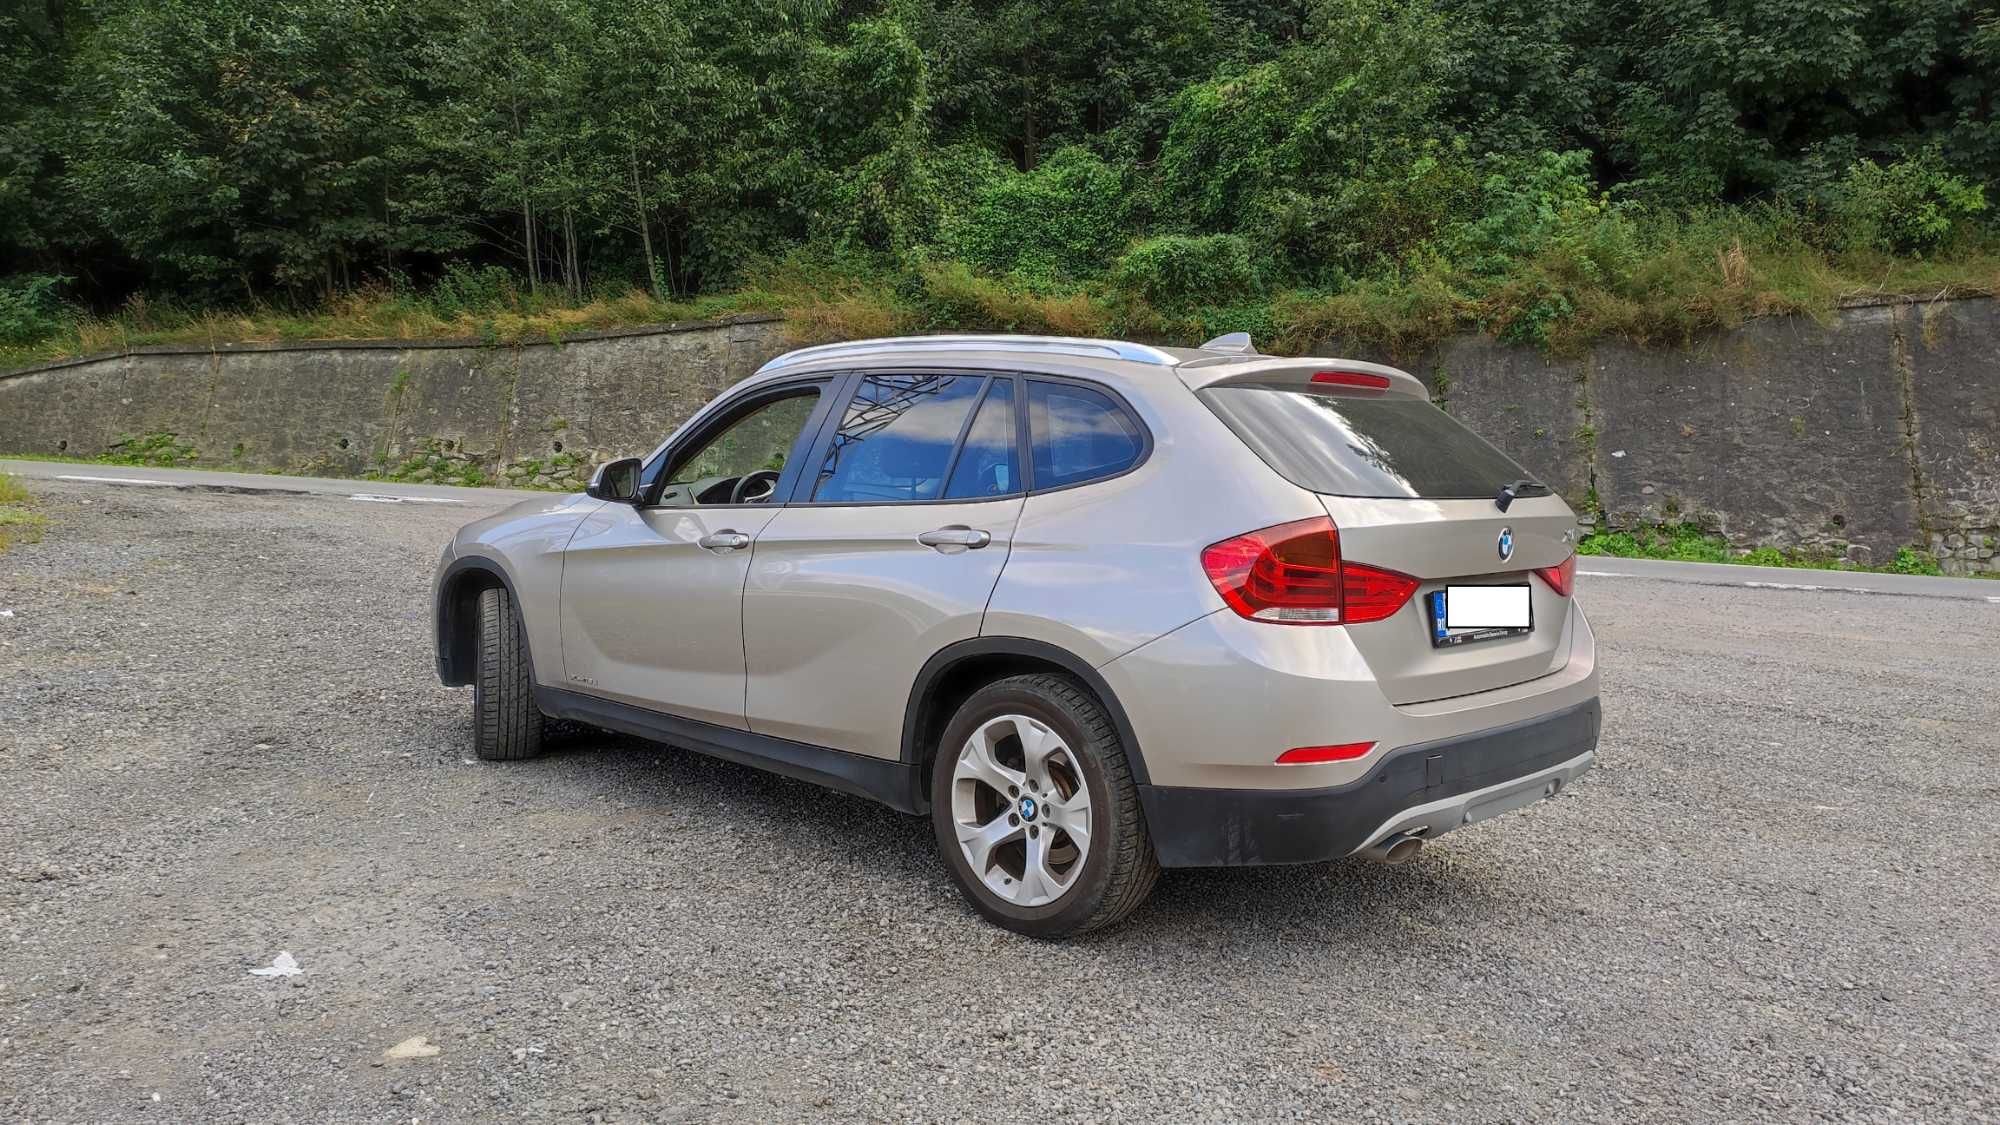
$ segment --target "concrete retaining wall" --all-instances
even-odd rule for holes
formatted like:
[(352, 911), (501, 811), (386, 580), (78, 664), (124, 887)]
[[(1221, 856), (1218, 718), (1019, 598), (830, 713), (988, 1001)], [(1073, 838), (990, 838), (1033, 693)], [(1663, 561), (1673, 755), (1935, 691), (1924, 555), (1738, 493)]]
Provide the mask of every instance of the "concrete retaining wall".
[[(1697, 522), (1741, 545), (1806, 546), (1881, 564), (1911, 544), (1935, 551), (1948, 571), (2000, 570), (2000, 302), (1971, 300), (1849, 308), (1827, 325), (1804, 319), (1762, 319), (1679, 350), (1647, 350), (1609, 342), (1578, 358), (1555, 358), (1481, 337), (1459, 337), (1403, 366), (1428, 379), (1445, 407), (1611, 526)], [(143, 350), (0, 375), (0, 453), (97, 455), (145, 446), (188, 465), (575, 487), (597, 460), (650, 449), (693, 409), (785, 347), (781, 322), (749, 319), (578, 336), (560, 345), (483, 346), (458, 340)]]

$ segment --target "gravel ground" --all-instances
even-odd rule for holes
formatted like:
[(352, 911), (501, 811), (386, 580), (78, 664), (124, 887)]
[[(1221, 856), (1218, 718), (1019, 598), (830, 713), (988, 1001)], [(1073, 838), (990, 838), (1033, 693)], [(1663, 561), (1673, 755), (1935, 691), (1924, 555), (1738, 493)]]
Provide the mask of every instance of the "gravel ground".
[[(1781, 1120), (2000, 1120), (2000, 851), (1991, 815), (2000, 793), (2000, 604), (1584, 579), (1604, 651), (1605, 730), (1600, 767), (1558, 800), (1448, 837), (1401, 870), (1348, 861), (1304, 868), (1172, 873), (1123, 928), (1064, 946), (1032, 943), (981, 924), (948, 884), (923, 821), (750, 770), (614, 736), (577, 735), (549, 759), (507, 766), (469, 762), (469, 696), (434, 682), (426, 589), (437, 547), (467, 509), (34, 482), (52, 519), (46, 540), (0, 557), (0, 884), (0, 1119), (290, 1121), (990, 1119)], [(283, 949), (305, 969), (290, 979), (249, 975)], [(441, 1052), (385, 1061), (383, 1051), (417, 1035)]]

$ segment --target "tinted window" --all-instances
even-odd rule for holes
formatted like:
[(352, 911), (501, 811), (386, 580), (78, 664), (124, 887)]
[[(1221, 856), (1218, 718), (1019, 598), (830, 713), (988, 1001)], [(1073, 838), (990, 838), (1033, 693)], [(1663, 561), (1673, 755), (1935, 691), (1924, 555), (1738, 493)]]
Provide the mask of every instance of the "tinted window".
[(821, 466), (813, 495), (815, 501), (837, 503), (926, 500), (940, 498), (950, 457), (985, 380), (979, 376), (870, 376), (861, 381)]
[(1505, 483), (1531, 478), (1518, 464), (1441, 411), (1420, 399), (1365, 398), (1260, 387), (1211, 387), (1200, 395), (1232, 429), (1280, 475), (1311, 491), (1341, 496), (1401, 498), (1492, 498)]
[(819, 391), (812, 389), (754, 407), (679, 461), (669, 477), (669, 484), (686, 484), (762, 470), (781, 470), (816, 404)]
[(1034, 481), (1036, 489), (1046, 489), (1117, 474), (1135, 463), (1143, 449), (1143, 437), (1136, 424), (1107, 394), (1077, 385), (1030, 381), (1029, 386), (1030, 424), (1033, 441)]
[(968, 499), (1005, 495), (1021, 489), (1012, 378), (1001, 377), (993, 381), (974, 421), (952, 473), (945, 495), (949, 498)]

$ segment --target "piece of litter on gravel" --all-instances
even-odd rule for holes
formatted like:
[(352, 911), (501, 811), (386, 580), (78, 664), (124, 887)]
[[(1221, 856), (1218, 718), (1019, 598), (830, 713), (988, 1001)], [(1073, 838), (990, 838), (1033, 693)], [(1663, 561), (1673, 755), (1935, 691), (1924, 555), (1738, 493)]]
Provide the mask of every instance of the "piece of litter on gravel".
[(11, 618), (15, 616), (15, 611), (11, 609), (6, 609), (4, 610), (0, 610), (0, 617)]
[(303, 972), (293, 956), (287, 951), (281, 951), (273, 960), (271, 966), (249, 969), (249, 974), (268, 977), (287, 977), (299, 975)]
[(407, 1039), (382, 1052), (384, 1058), (401, 1060), (436, 1056), (441, 1053), (441, 1048), (429, 1042), (426, 1036), (419, 1035)]

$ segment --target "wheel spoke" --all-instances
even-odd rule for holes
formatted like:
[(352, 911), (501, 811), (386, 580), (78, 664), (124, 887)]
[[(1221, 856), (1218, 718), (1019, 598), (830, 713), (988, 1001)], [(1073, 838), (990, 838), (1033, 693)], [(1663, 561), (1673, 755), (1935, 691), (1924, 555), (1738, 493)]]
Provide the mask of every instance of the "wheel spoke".
[(1027, 778), (1034, 781), (1042, 793), (1055, 793), (1048, 767), (1048, 760), (1053, 753), (1068, 750), (1059, 735), (1049, 728), (1035, 721), (1022, 719), (1014, 723), (1022, 748)]
[(1021, 884), (1023, 901), (1031, 904), (1060, 895), (1065, 888), (1065, 880), (1048, 866), (1049, 847), (1054, 833), (1045, 831), (1030, 836), (1026, 842), (1026, 856)]
[(1090, 808), (1086, 791), (1080, 790), (1065, 801), (1049, 801), (1044, 806), (1048, 828), (1061, 828), (1080, 854), (1088, 855), (1090, 839)]
[(959, 777), (975, 780), (991, 788), (1003, 799), (1010, 797), (1010, 786), (1016, 792), (1025, 785), (1026, 776), (1001, 764), (994, 756), (993, 735), (994, 725), (990, 724), (974, 732), (961, 755), (958, 772)]
[(991, 867), (993, 849), (1021, 836), (1024, 830), (1020, 826), (1009, 823), (1009, 815), (1004, 809), (985, 824), (974, 824), (961, 821), (956, 824), (957, 836), (975, 873), (984, 879)]

